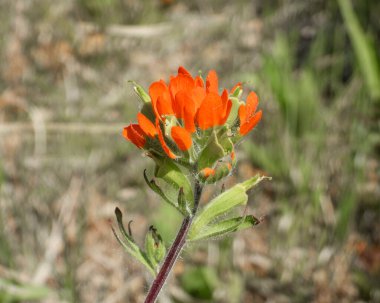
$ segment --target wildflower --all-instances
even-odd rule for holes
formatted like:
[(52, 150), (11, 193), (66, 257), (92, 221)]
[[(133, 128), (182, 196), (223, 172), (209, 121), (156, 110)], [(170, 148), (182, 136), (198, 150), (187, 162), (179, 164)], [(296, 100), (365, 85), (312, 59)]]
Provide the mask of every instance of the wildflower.
[[(224, 89), (219, 93), (218, 77), (215, 71), (210, 71), (204, 81), (201, 76), (193, 77), (184, 67), (179, 67), (177, 76), (171, 76), (168, 83), (163, 80), (152, 82), (147, 94), (142, 87), (134, 83), (134, 89), (143, 103), (141, 110), (137, 115), (137, 123), (133, 123), (124, 128), (123, 135), (126, 139), (145, 151), (155, 162), (154, 178), (150, 178), (144, 169), (144, 178), (149, 188), (184, 217), (181, 226), (173, 243), (166, 254), (166, 248), (155, 227), (150, 227), (145, 240), (145, 247), (141, 248), (134, 239), (128, 224), (128, 233), (123, 224), (121, 211), (117, 208), (115, 213), (120, 233), (113, 230), (116, 238), (126, 251), (143, 264), (155, 277), (144, 303), (154, 303), (174, 264), (186, 243), (217, 237), (225, 236), (237, 231), (255, 226), (260, 222), (255, 216), (245, 214), (236, 217), (234, 208), (248, 204), (247, 191), (268, 177), (257, 175), (226, 190), (223, 185), (219, 194), (201, 208), (200, 202), (204, 185), (214, 183), (229, 175), (236, 164), (234, 145), (253, 129), (261, 119), (263, 113), (257, 110), (259, 97), (253, 92), (249, 93), (246, 103), (240, 100), (243, 91), (242, 84), (238, 83), (230, 90)], [(162, 182), (166, 183), (167, 190), (160, 187)]]

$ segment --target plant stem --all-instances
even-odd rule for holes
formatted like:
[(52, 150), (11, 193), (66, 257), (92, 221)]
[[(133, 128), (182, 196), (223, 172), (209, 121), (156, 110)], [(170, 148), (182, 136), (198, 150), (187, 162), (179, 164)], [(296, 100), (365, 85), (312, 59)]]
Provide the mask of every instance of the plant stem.
[(152, 284), (144, 303), (152, 303), (156, 302), (158, 295), (167, 279), (170, 272), (177, 259), (183, 248), (186, 242), (186, 238), (197, 210), (202, 191), (202, 187), (198, 181), (196, 181), (194, 187), (194, 206), (193, 211), (191, 215), (185, 217), (174, 241), (167, 254), (158, 274)]

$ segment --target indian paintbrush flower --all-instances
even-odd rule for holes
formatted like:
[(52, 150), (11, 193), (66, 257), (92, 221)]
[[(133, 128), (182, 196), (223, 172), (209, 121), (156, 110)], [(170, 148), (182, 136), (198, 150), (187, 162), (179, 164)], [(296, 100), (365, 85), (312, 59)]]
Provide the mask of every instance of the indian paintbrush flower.
[[(237, 206), (246, 205), (248, 198), (247, 191), (267, 177), (257, 175), (226, 190), (222, 186), (222, 192), (199, 210), (199, 203), (204, 184), (214, 183), (222, 179), (231, 172), (236, 163), (234, 146), (258, 124), (262, 116), (261, 110), (257, 112), (258, 98), (254, 92), (250, 92), (245, 103), (241, 98), (243, 90), (241, 83), (237, 83), (230, 91), (223, 89), (220, 94), (217, 73), (211, 70), (204, 81), (201, 76), (193, 77), (184, 67), (179, 67), (177, 76), (171, 76), (168, 83), (163, 80), (156, 81), (150, 85), (148, 93), (140, 86), (133, 82), (135, 91), (141, 99), (143, 105), (137, 116), (137, 123), (129, 124), (123, 131), (123, 136), (139, 148), (155, 161), (156, 166), (154, 174), (154, 178), (150, 179), (144, 169), (144, 178), (148, 186), (166, 202), (183, 215), (184, 219), (176, 237), (166, 256), (166, 248), (155, 227), (150, 227), (145, 239), (145, 248), (141, 249), (135, 242), (131, 231), (124, 228), (121, 211), (117, 208), (115, 212), (121, 237), (113, 230), (116, 237), (126, 251), (146, 266), (155, 278), (144, 303), (154, 303), (170, 271), (186, 242), (195, 241), (224, 236), (236, 231), (257, 225), (260, 221), (252, 215), (234, 217), (228, 216)], [(178, 194), (176, 199), (160, 188), (160, 182), (164, 182)], [(155, 178), (160, 179), (157, 184)]]
[[(214, 183), (227, 174), (232, 169), (234, 162), (232, 158), (235, 144), (245, 135), (255, 127), (262, 117), (261, 110), (256, 112), (258, 101), (257, 95), (253, 92), (249, 93), (246, 104), (238, 99), (242, 92), (242, 86), (239, 82), (229, 93), (225, 88), (219, 95), (218, 78), (216, 72), (212, 70), (208, 74), (205, 81), (199, 76), (193, 77), (185, 68), (179, 67), (177, 76), (171, 76), (168, 85), (163, 79), (152, 83), (149, 88), (149, 95), (140, 87), (135, 86), (135, 90), (143, 101), (144, 105), (142, 111), (138, 113), (137, 118), (138, 123), (128, 125), (123, 132), (124, 137), (139, 148), (143, 149), (154, 159), (167, 157), (185, 166), (193, 166), (198, 163), (196, 170), (202, 182), (206, 182), (210, 176)], [(225, 166), (221, 167), (219, 160), (230, 161)], [(217, 173), (218, 169), (225, 173)], [(225, 159), (226, 155), (230, 159)]]

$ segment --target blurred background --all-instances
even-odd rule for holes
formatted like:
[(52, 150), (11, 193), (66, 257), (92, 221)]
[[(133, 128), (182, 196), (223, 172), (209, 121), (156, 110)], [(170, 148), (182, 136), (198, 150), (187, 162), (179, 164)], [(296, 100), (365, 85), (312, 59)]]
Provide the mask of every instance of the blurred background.
[[(160, 78), (167, 79), (181, 64), (194, 74), (214, 69), (219, 73), (221, 86), (231, 88), (237, 81), (244, 81), (246, 90), (256, 90), (264, 113), (263, 121), (238, 148), (238, 167), (226, 181), (226, 187), (260, 172), (274, 177), (251, 192), (248, 212), (266, 219), (260, 225), (229, 238), (191, 245), (185, 250), (162, 294), (160, 303), (223, 302), (229, 303), (290, 302), (380, 302), (380, 187), (379, 183), (380, 25), (380, 2), (368, 0), (274, 0), (268, 1), (250, 0), (187, 0), (1, 0), (0, 8), (0, 302), (142, 302), (151, 280), (145, 269), (125, 254), (112, 235), (111, 224), (115, 225), (113, 211), (116, 206), (122, 208), (126, 221), (132, 220), (133, 235), (140, 244), (150, 224), (157, 226), (167, 244), (171, 243), (181, 219), (148, 190), (142, 175), (143, 168), (153, 171), (153, 164), (121, 136), (122, 127), (135, 119), (140, 104), (127, 80), (134, 80), (147, 89), (151, 82)], [(204, 201), (208, 201), (219, 187), (211, 185), (204, 194)]]

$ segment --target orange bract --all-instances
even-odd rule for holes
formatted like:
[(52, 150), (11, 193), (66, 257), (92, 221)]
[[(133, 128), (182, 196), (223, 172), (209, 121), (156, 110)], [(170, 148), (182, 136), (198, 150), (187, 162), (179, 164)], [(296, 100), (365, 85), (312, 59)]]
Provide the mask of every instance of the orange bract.
[(213, 70), (211, 70), (208, 75), (206, 79), (206, 86), (207, 92), (211, 92), (218, 93), (218, 78), (216, 72)]
[(158, 137), (161, 145), (165, 153), (170, 157), (168, 158), (174, 159), (178, 157), (172, 152), (168, 146), (165, 141), (164, 136), (161, 129), (159, 120), (157, 118), (156, 123), (156, 128), (158, 132)]
[(138, 148), (143, 148), (146, 142), (146, 141), (143, 130), (141, 128), (138, 124), (130, 124), (130, 125), (124, 128), (123, 131), (123, 136), (128, 140), (135, 144)]
[(202, 103), (199, 109), (197, 117), (197, 122), (200, 129), (205, 130), (211, 127), (223, 125), (227, 119), (231, 108), (232, 103), (228, 99), (228, 95), (226, 91), (224, 91), (221, 98), (217, 93), (208, 93)]
[(257, 107), (259, 102), (258, 103), (258, 98), (256, 94), (252, 91), (248, 96), (247, 98), (246, 105), (241, 105), (239, 108), (239, 113), (238, 111), (240, 122), (240, 129), (239, 131), (241, 135), (245, 135), (246, 134), (256, 126), (261, 119), (262, 115), (262, 111), (256, 112)]
[(195, 117), (196, 109), (196, 105), (193, 99), (184, 91), (181, 91), (176, 94), (175, 101), (177, 101), (173, 104), (176, 115), (177, 118), (181, 118), (184, 122), (185, 128), (190, 132), (195, 132), (194, 115)]
[(157, 135), (157, 131), (154, 124), (144, 115), (142, 113), (138, 113), (137, 117), (139, 126), (146, 135), (152, 138), (156, 135)]
[(203, 169), (202, 168), (201, 174), (206, 178), (208, 178), (210, 176), (215, 175), (215, 170), (211, 168), (207, 167)]
[(151, 98), (152, 105), (155, 113), (157, 117), (160, 117), (164, 115), (168, 115), (173, 114), (173, 110), (171, 106), (171, 99), (169, 89), (165, 82), (162, 80), (152, 83), (149, 89), (149, 93)]
[(191, 135), (186, 129), (179, 126), (173, 126), (171, 130), (171, 135), (173, 139), (176, 143), (180, 150), (185, 151), (187, 151), (192, 145), (192, 140)]

